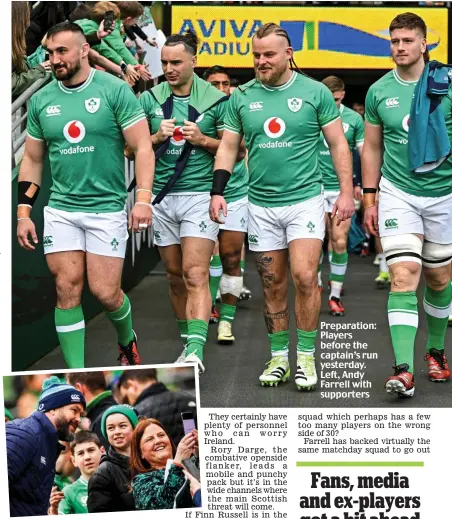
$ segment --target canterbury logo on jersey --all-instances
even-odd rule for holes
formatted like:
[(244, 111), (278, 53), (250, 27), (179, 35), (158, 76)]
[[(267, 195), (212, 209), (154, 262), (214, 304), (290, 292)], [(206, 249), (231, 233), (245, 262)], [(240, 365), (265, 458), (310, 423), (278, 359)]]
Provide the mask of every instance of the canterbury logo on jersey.
[(263, 102), (259, 101), (254, 102), (250, 103), (249, 107), (250, 111), (259, 111), (263, 110)]
[(258, 236), (256, 235), (248, 235), (248, 239), (249, 243), (256, 244), (258, 244)]
[(395, 97), (391, 98), (388, 98), (385, 103), (387, 108), (399, 107), (399, 97)]
[(398, 219), (396, 218), (392, 218), (394, 219), (389, 219), (385, 220), (385, 228), (388, 229), (393, 229), (398, 227)]
[(52, 106), (48, 106), (46, 109), (46, 115), (47, 117), (61, 115), (61, 108), (60, 110), (61, 105), (54, 105)]

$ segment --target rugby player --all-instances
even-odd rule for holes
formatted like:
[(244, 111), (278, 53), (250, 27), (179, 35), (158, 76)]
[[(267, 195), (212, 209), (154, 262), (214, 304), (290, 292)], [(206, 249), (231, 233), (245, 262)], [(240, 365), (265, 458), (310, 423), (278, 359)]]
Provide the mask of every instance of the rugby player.
[[(386, 392), (411, 397), (415, 392), (414, 371), (414, 346), (418, 323), (418, 303), (416, 294), (422, 270), (426, 285), (423, 302), (428, 324), (428, 336), (425, 359), (428, 363), (429, 379), (442, 383), (451, 377), (444, 348), (446, 331), (452, 297), (452, 286), (450, 280), (450, 266), (452, 251), (452, 160), (451, 156), (431, 173), (414, 173), (409, 170), (408, 149), (408, 130), (411, 104), (416, 85), (423, 72), (428, 56), (425, 22), (415, 13), (398, 14), (389, 27), (391, 54), (396, 67), (370, 87), (366, 99), (365, 143), (363, 153), (363, 180), (365, 223), (372, 234), (380, 236), (391, 279), (391, 287), (388, 304), (388, 316), (393, 349), (395, 356), (395, 373), (386, 380)], [(452, 141), (452, 91), (449, 87), (449, 95), (442, 97), (441, 108), (445, 117), (448, 134)], [(376, 191), (379, 186), (378, 211), (375, 202)]]
[[(331, 221), (328, 228), (332, 246), (332, 256), (330, 262), (330, 286), (329, 305), (331, 316), (342, 316), (345, 312), (341, 298), (341, 294), (348, 262), (347, 241), (351, 220), (336, 222), (332, 217), (331, 212), (340, 193), (340, 186), (338, 177), (335, 172), (328, 144), (322, 133), (319, 138), (318, 147), (319, 161), (324, 187), (324, 197), (325, 217)], [(322, 81), (332, 93), (336, 104), (340, 112), (343, 129), (351, 152), (356, 147), (361, 157), (364, 138), (364, 124), (360, 115), (342, 104), (345, 94), (345, 85), (339, 77), (329, 76)]]
[[(219, 286), (221, 298), (217, 341), (221, 344), (232, 344), (235, 339), (232, 333), (232, 323), (236, 312), (237, 302), (243, 288), (243, 276), (241, 268), (241, 255), (245, 236), (248, 226), (248, 172), (244, 158), (235, 165), (232, 180), (228, 183), (224, 196), (228, 204), (228, 215), (225, 219), (225, 223), (220, 225), (220, 230), (218, 238), (218, 249), (216, 244), (210, 266), (210, 285), (214, 311), (215, 307), (215, 298)], [(215, 66), (205, 70), (203, 78), (228, 96), (230, 95), (230, 77), (226, 69), (220, 66)]]
[(209, 263), (218, 233), (218, 225), (209, 218), (210, 191), (214, 160), (223, 130), (223, 121), (228, 97), (213, 86), (194, 74), (198, 41), (194, 33), (189, 32), (184, 35), (175, 34), (169, 37), (162, 48), (161, 60), (166, 81), (146, 92), (139, 99), (147, 117), (157, 158), (155, 180), (153, 189), (155, 241), (161, 255), (168, 279), (170, 298), (177, 320), (184, 349), (177, 362), (196, 362), (203, 372), (203, 349), (207, 336), (210, 311)]
[(39, 242), (31, 215), (32, 206), (38, 195), (45, 155), (48, 149), (53, 184), (48, 205), (44, 210), (44, 228), (43, 247), (49, 269), (55, 277), (57, 296), (55, 315), (56, 329), (66, 363), (71, 368), (84, 368), (85, 325), (81, 301), (85, 270), (91, 292), (99, 300), (118, 334), (119, 360), (122, 366), (140, 364), (136, 336), (133, 330), (130, 301), (121, 289), (121, 278), (128, 234), (125, 206), (127, 195), (124, 170), (124, 140), (136, 154), (137, 201), (129, 217), (129, 227), (135, 231), (143, 230), (153, 222), (150, 201), (154, 169), (154, 155), (144, 113), (128, 84), (109, 74), (92, 69), (88, 62), (89, 46), (80, 27), (72, 22), (63, 22), (52, 27), (47, 34), (47, 47), (55, 80), (32, 96), (29, 107), (25, 151), (19, 174), (19, 199), (17, 233), (19, 244), (27, 250), (34, 250)]
[(295, 287), (295, 309), (298, 339), (296, 384), (299, 389), (309, 389), (315, 386), (317, 379), (314, 354), (320, 308), (320, 293), (317, 286), (317, 271), (324, 233), (324, 203), (317, 151), (319, 135), (322, 131), (330, 148), (335, 169), (339, 178), (341, 193), (331, 213), (338, 223), (351, 217), (354, 211), (351, 155), (343, 132), (339, 111), (330, 92), (326, 86), (292, 70), (293, 51), (287, 33), (273, 22), (260, 27), (253, 37), (252, 45), (256, 78), (235, 90), (230, 99), (225, 124), (225, 132), (216, 156), (211, 205), (211, 219), (223, 223), (220, 211), (227, 217), (227, 204), (223, 196), (243, 136), (248, 153), (249, 183), (249, 218), (248, 237), (251, 251), (256, 252), (256, 263), (264, 291), (264, 313), (271, 350), (271, 359), (260, 377), (260, 384), (274, 386), (289, 379), (289, 313), (287, 297), (288, 273), (288, 260)]

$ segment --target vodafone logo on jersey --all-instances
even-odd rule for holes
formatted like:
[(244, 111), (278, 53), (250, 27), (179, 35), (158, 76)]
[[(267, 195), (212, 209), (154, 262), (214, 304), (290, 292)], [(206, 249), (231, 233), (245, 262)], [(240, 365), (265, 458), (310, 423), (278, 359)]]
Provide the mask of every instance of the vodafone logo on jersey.
[(75, 120), (70, 121), (64, 126), (63, 133), (66, 139), (71, 143), (77, 143), (81, 142), (84, 138), (86, 134), (86, 129), (82, 122)]
[(264, 126), (264, 130), (267, 136), (271, 138), (277, 138), (283, 135), (285, 131), (286, 127), (285, 122), (281, 118), (277, 117), (271, 117), (265, 121)]
[(173, 145), (179, 146), (183, 146), (185, 143), (185, 139), (184, 139), (181, 126), (177, 126), (174, 130), (173, 135), (170, 140)]
[(410, 115), (411, 114), (407, 114), (403, 119), (402, 121), (402, 125), (403, 129), (407, 132), (409, 131)]

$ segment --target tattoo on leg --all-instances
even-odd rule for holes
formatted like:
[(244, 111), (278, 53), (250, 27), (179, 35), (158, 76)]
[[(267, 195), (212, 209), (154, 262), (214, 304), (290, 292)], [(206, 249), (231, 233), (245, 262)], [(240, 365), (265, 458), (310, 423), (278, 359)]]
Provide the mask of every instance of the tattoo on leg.
[(269, 334), (274, 333), (277, 327), (275, 321), (282, 319), (285, 319), (289, 317), (289, 310), (287, 306), (283, 311), (273, 313), (267, 312), (267, 305), (264, 308), (264, 317), (267, 328)]
[(256, 267), (260, 276), (262, 282), (263, 288), (269, 288), (272, 286), (274, 279), (274, 274), (270, 270), (273, 263), (273, 258), (270, 256), (265, 256), (264, 253), (256, 253)]

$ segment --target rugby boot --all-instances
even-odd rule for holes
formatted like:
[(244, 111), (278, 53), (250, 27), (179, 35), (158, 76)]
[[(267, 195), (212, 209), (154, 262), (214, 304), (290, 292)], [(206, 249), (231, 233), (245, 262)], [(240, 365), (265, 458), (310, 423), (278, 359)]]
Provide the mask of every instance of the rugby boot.
[(267, 367), (259, 378), (260, 382), (262, 386), (277, 386), (281, 382), (287, 381), (290, 375), (290, 370), (288, 358), (284, 355), (278, 355), (273, 357), (267, 364)]
[(342, 304), (341, 300), (335, 297), (332, 297), (328, 302), (330, 310), (330, 314), (333, 316), (343, 316), (345, 312), (344, 308)]
[(218, 330), (217, 343), (224, 345), (230, 345), (234, 344), (235, 338), (232, 334), (232, 323), (228, 321), (222, 320), (219, 323)]
[(215, 305), (212, 305), (211, 314), (209, 320), (209, 324), (213, 324), (218, 323), (219, 319), (219, 315)]
[(436, 382), (446, 382), (450, 377), (450, 371), (447, 360), (444, 350), (439, 350), (432, 347), (426, 355), (425, 359), (428, 363), (428, 371), (430, 380)]
[(134, 337), (127, 346), (118, 345), (118, 349), (119, 353), (118, 362), (119, 360), (121, 366), (129, 366), (140, 365), (140, 358), (137, 345), (137, 337), (136, 333), (132, 330)]
[(295, 382), (298, 390), (304, 390), (308, 391), (314, 389), (317, 383), (318, 379), (315, 366), (315, 359), (314, 355), (307, 354), (300, 351), (297, 356), (297, 371), (295, 377)]
[(402, 364), (398, 366), (394, 366), (395, 371), (393, 376), (389, 377), (386, 381), (385, 386), (387, 393), (392, 394), (398, 394), (399, 396), (410, 397), (414, 396), (415, 386), (414, 377), (412, 373), (408, 371), (408, 364)]

